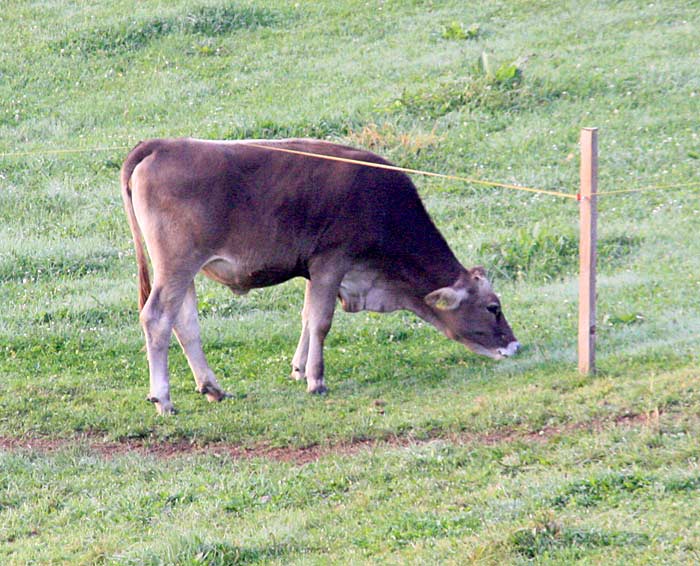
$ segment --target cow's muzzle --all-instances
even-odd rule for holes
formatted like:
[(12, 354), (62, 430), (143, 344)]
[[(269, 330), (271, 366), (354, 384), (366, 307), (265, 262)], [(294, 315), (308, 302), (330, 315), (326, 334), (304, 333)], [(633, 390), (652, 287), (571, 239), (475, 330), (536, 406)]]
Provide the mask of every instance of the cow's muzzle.
[(500, 356), (507, 357), (513, 356), (520, 348), (520, 344), (517, 340), (509, 343), (507, 347), (503, 348), (498, 348), (498, 353)]

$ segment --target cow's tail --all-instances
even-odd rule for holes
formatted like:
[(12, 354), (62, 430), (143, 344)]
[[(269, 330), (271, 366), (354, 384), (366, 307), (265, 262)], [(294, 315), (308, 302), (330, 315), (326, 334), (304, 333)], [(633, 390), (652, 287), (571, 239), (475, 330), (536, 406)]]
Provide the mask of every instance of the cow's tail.
[(148, 143), (141, 143), (130, 152), (121, 169), (121, 190), (124, 206), (134, 242), (138, 270), (139, 312), (142, 310), (151, 292), (150, 278), (147, 258), (145, 253), (143, 236), (134, 211), (130, 182), (132, 174), (139, 163), (153, 152)]

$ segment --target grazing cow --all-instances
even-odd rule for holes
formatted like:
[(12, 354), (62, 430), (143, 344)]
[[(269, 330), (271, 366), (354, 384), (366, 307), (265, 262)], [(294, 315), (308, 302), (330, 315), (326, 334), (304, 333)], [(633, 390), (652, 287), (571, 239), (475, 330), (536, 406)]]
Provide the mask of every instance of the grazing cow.
[[(323, 342), (330, 328), (337, 297), (347, 312), (410, 310), (474, 352), (498, 359), (515, 354), (519, 346), (482, 268), (466, 269), (460, 264), (427, 213), (410, 178), (399, 171), (292, 153), (298, 151), (385, 165), (389, 163), (369, 152), (317, 140), (241, 141), (220, 142), (189, 139), (155, 139), (138, 144), (130, 153), (121, 170), (122, 195), (135, 246), (139, 277), (139, 310), (146, 341), (150, 378), (149, 399), (160, 413), (172, 413), (167, 362), (168, 347), (173, 329), (194, 373), (197, 390), (215, 402), (227, 397), (204, 358), (200, 337), (194, 279), (200, 271), (239, 294), (301, 276), (307, 279), (300, 339), (292, 361), (292, 378), (306, 380), (309, 393), (324, 393)], [(153, 269), (152, 287), (143, 245), (145, 241)]]

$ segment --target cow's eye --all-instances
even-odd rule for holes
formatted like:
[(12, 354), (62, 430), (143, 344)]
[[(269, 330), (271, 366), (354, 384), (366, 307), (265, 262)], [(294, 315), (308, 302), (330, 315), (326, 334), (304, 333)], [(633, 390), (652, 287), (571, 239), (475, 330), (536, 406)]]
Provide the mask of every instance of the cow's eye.
[(496, 303), (492, 303), (487, 306), (487, 310), (493, 314), (494, 316), (499, 317), (501, 313), (501, 308), (499, 307), (501, 306)]

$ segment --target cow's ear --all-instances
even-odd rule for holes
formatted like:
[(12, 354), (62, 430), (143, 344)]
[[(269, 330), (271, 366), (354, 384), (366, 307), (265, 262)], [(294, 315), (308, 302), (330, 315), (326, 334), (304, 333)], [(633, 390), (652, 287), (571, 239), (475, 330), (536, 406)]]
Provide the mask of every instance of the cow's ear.
[(452, 310), (457, 309), (462, 301), (467, 298), (468, 294), (465, 288), (444, 287), (434, 291), (425, 296), (424, 300), (429, 305), (440, 310)]

